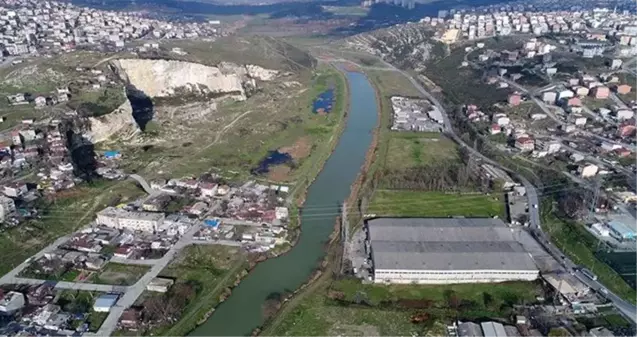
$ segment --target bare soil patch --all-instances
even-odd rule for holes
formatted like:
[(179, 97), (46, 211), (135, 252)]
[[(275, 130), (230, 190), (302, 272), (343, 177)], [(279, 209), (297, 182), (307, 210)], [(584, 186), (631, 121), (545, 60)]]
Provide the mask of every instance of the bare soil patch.
[(312, 143), (310, 137), (304, 136), (296, 140), (294, 144), (290, 146), (283, 147), (279, 149), (279, 152), (287, 153), (294, 159), (301, 159), (306, 157), (310, 154), (312, 147)]
[(288, 181), (290, 178), (291, 167), (283, 165), (278, 165), (280, 166), (272, 167), (270, 170), (268, 174), (268, 179), (273, 181), (280, 182)]

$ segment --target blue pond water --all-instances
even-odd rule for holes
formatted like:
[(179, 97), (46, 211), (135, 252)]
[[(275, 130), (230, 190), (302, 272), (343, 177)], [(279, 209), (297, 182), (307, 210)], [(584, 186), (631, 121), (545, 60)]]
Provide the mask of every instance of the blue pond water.
[(312, 109), (313, 113), (327, 113), (331, 112), (334, 99), (334, 89), (330, 88), (318, 95), (318, 97), (314, 100)]
[(277, 150), (273, 151), (269, 151), (267, 156), (262, 160), (257, 167), (251, 170), (252, 174), (257, 175), (264, 174), (269, 172), (269, 167), (284, 164), (292, 161), (292, 157), (287, 153), (283, 153)]

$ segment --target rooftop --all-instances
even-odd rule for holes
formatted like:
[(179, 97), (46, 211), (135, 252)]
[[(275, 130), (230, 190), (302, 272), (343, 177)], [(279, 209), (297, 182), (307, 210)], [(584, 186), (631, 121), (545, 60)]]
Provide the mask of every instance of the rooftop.
[(381, 218), (368, 221), (374, 262), (377, 269), (477, 270), (538, 270), (530, 255), (518, 241), (511, 229), (507, 228), (501, 220), (489, 218)]
[(112, 217), (132, 219), (152, 221), (158, 221), (164, 219), (165, 216), (164, 213), (146, 212), (140, 212), (128, 211), (121, 209), (113, 207), (107, 207), (98, 213), (98, 215)]

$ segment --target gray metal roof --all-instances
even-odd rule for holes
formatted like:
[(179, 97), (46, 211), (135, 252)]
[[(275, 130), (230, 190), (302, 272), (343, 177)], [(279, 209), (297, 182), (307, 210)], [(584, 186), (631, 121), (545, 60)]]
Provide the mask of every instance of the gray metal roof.
[(514, 232), (499, 219), (465, 219), (445, 218), (441, 219), (421, 218), (402, 219), (394, 218), (381, 218), (368, 221), (373, 258), (376, 269), (433, 270), (538, 270), (530, 255), (516, 239)]
[(458, 325), (458, 333), (459, 337), (483, 337), (483, 335), (481, 327), (477, 323), (469, 322), (464, 322), (459, 324)]

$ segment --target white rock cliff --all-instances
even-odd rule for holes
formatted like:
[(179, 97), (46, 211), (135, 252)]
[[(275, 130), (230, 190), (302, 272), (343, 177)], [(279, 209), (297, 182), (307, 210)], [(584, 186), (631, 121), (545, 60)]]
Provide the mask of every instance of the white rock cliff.
[(150, 97), (166, 97), (175, 94), (175, 89), (198, 90), (202, 88), (206, 92), (226, 94), (238, 100), (246, 100), (246, 95), (244, 84), (254, 79), (266, 81), (271, 80), (277, 76), (278, 71), (266, 69), (255, 65), (241, 66), (226, 62), (218, 67), (209, 66), (190, 62), (167, 60), (133, 59), (120, 59), (114, 62), (127, 76), (130, 83)]

